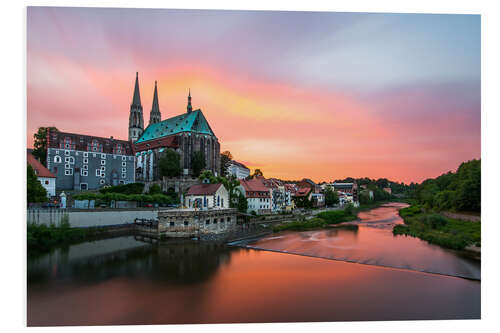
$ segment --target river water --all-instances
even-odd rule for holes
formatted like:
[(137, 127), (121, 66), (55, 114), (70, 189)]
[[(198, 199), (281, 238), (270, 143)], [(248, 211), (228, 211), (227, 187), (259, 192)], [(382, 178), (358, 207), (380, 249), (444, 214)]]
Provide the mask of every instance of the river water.
[(336, 230), (305, 232), (284, 232), (237, 246), (199, 242), (168, 242), (160, 244), (150, 244), (130, 236), (92, 242), (71, 246), (28, 261), (27, 318), (29, 326), (70, 325), (219, 323), (427, 319), (465, 319), (480, 318), (480, 264), (449, 251), (411, 237), (393, 236), (390, 230), (393, 223), (402, 223), (397, 215), (398, 204), (392, 204), (360, 214), (361, 222), (358, 231)]

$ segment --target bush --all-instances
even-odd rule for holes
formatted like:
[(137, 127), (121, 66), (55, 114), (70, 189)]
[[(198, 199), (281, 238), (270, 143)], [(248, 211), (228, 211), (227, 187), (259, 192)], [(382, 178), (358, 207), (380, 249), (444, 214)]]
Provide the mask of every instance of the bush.
[(152, 195), (157, 194), (161, 194), (162, 192), (161, 187), (157, 184), (153, 184), (149, 189), (149, 194)]
[(108, 193), (116, 193), (129, 194), (127, 195), (134, 194), (142, 194), (144, 190), (144, 184), (142, 183), (129, 183), (131, 184), (126, 184), (115, 186), (100, 189), (99, 192), (103, 194)]
[(349, 210), (344, 210), (328, 211), (322, 212), (316, 215), (317, 217), (322, 219), (328, 223), (329, 224), (337, 224), (343, 222), (350, 221), (356, 219), (356, 216), (352, 213), (352, 209), (347, 209)]
[(432, 215), (427, 215), (424, 217), (424, 221), (423, 221), (425, 224), (433, 229), (437, 229), (446, 225), (448, 221), (447, 220), (447, 219), (440, 215), (436, 214), (430, 214)]

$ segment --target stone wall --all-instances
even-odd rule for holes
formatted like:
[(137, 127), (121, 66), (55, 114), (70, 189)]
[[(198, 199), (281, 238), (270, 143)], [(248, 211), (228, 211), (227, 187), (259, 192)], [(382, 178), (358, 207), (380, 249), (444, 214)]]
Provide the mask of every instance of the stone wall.
[(186, 209), (182, 210), (172, 210), (162, 211), (158, 213), (158, 233), (160, 236), (173, 237), (181, 237), (185, 238), (200, 237), (210, 234), (214, 235), (227, 233), (233, 231), (236, 225), (236, 209), (223, 209), (203, 210)]

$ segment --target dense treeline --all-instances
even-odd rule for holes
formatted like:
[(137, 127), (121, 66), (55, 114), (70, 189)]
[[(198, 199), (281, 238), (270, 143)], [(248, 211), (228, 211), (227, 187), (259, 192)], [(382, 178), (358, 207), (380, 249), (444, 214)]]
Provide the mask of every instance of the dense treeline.
[(418, 203), (429, 209), (461, 211), (480, 212), (481, 208), (481, 160), (472, 160), (461, 164), (455, 173), (451, 172), (446, 173), (436, 178), (426, 180), (415, 189), (413, 196)]

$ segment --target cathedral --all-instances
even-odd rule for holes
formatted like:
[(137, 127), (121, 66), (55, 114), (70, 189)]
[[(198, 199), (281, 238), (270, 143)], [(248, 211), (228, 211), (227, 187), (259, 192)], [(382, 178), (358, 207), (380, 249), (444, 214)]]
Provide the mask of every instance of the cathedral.
[(180, 154), (181, 177), (188, 177), (193, 176), (191, 161), (193, 153), (197, 151), (203, 151), (205, 159), (205, 169), (210, 171), (215, 175), (220, 174), (220, 145), (216, 136), (210, 126), (201, 109), (193, 110), (191, 103), (191, 95), (189, 90), (186, 112), (161, 121), (161, 113), (159, 108), (157, 83), (155, 82), (153, 101), (148, 126), (144, 128), (143, 110), (140, 97), (138, 73), (136, 73), (136, 77), (132, 102), (130, 107), (129, 124), (129, 140), (133, 145), (136, 157), (136, 181), (152, 181), (161, 180), (158, 162), (167, 149), (173, 149)]

